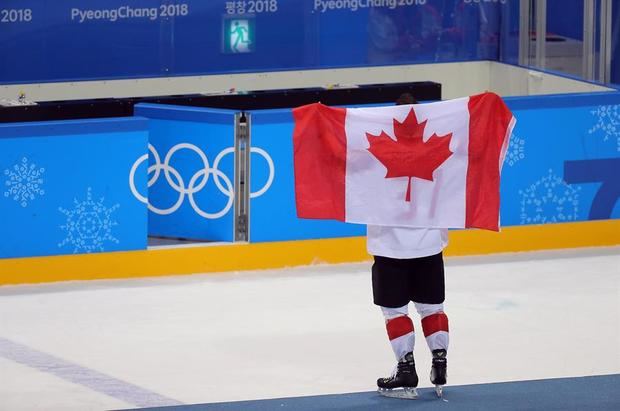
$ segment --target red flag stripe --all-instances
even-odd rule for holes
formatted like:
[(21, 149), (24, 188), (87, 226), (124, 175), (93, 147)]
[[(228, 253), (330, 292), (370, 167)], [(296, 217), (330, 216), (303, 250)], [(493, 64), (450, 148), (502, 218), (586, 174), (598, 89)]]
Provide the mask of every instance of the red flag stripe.
[(345, 128), (346, 109), (328, 107), (321, 104), (311, 104), (294, 109), (293, 114), (295, 121), (294, 136), (294, 160), (297, 214), (299, 218), (328, 219), (345, 220), (345, 185), (347, 144)]
[(425, 337), (427, 337), (437, 332), (442, 331), (449, 332), (448, 322), (448, 318), (445, 313), (441, 312), (441, 313), (432, 314), (422, 319), (422, 326)]
[(499, 96), (493, 93), (485, 93), (470, 97), (468, 104), (470, 119), (469, 125), (468, 164), (466, 187), (466, 227), (473, 228), (484, 228), (499, 231), (499, 209), (500, 195), (499, 191), (500, 169), (499, 159), (503, 159), (502, 155), (507, 146), (507, 140), (511, 132), (510, 127), (514, 124), (512, 115)]
[(413, 323), (410, 317), (406, 316), (402, 316), (389, 320), (386, 325), (388, 335), (390, 340), (393, 340), (414, 331)]

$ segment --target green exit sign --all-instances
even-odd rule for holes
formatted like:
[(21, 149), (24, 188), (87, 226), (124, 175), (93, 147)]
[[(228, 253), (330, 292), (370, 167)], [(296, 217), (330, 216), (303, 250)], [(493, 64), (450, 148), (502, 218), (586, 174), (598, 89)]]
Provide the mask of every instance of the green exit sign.
[(224, 53), (249, 53), (254, 51), (255, 43), (255, 35), (254, 20), (247, 18), (228, 18), (224, 20), (223, 41), (223, 49)]

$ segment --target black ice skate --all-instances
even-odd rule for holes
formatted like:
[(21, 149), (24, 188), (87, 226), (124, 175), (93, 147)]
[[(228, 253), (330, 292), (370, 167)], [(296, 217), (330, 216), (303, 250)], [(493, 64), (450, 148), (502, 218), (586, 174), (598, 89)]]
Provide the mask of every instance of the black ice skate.
[(447, 351), (444, 349), (432, 350), (433, 359), (432, 360), (432, 366), (430, 375), (430, 379), (433, 384), (435, 384), (436, 390), (438, 397), (442, 397), (443, 385), (445, 385), (447, 381)]
[(402, 360), (398, 362), (396, 369), (391, 377), (384, 378), (380, 378), (377, 380), (378, 392), (382, 395), (395, 398), (416, 399), (418, 395), (416, 388), (418, 384), (418, 377), (415, 368), (415, 364), (412, 352), (408, 352)]

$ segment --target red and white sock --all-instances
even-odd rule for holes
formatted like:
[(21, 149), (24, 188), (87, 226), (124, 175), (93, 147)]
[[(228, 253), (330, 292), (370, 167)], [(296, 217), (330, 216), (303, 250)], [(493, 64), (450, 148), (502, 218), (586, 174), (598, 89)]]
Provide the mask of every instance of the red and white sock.
[(443, 304), (429, 304), (415, 303), (415, 306), (422, 319), (422, 327), (428, 345), (431, 351), (438, 349), (448, 349), (449, 341), (449, 335), (448, 318), (443, 309)]
[(397, 361), (399, 361), (409, 352), (413, 352), (415, 340), (414, 337), (414, 329), (412, 321), (408, 314), (408, 305), (396, 308), (381, 307), (384, 316), (386, 321), (386, 327), (389, 339)]

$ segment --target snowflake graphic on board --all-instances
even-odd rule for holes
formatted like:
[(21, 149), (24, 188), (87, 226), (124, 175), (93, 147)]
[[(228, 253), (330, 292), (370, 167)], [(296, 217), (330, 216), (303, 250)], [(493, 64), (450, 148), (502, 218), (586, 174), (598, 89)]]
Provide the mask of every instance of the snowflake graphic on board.
[(525, 159), (525, 140), (520, 138), (514, 134), (510, 140), (508, 149), (506, 153), (505, 161), (511, 166), (512, 166), (520, 160)]
[(112, 235), (112, 228), (118, 224), (112, 219), (111, 214), (121, 206), (117, 204), (109, 208), (105, 206), (103, 197), (96, 201), (92, 198), (91, 188), (89, 187), (87, 191), (87, 196), (86, 200), (80, 201), (74, 198), (74, 208), (70, 211), (59, 206), (59, 211), (63, 213), (67, 218), (66, 224), (59, 227), (66, 232), (66, 238), (57, 246), (62, 247), (68, 244), (74, 247), (73, 253), (83, 252), (88, 253), (99, 251), (104, 251), (104, 242), (108, 241), (116, 243), (120, 242)]
[(5, 197), (10, 197), (19, 203), (23, 207), (27, 207), (29, 202), (39, 196), (43, 196), (45, 192), (42, 187), (44, 181), (43, 176), (45, 169), (36, 166), (33, 162), (32, 164), (25, 156), (20, 163), (16, 164), (11, 168), (4, 170), (4, 174), (7, 179), (5, 183), (7, 191), (3, 192)]
[(526, 190), (518, 190), (521, 197), (521, 224), (539, 224), (574, 221), (577, 219), (579, 208), (579, 187), (575, 188), (567, 184), (550, 169), (548, 174), (532, 184)]
[(599, 106), (591, 112), (596, 118), (597, 122), (588, 132), (589, 134), (593, 134), (599, 131), (604, 134), (603, 140), (607, 141), (615, 138), (617, 151), (620, 151), (620, 105), (606, 105), (602, 106)]

